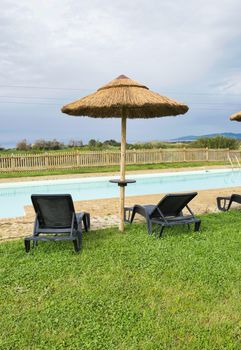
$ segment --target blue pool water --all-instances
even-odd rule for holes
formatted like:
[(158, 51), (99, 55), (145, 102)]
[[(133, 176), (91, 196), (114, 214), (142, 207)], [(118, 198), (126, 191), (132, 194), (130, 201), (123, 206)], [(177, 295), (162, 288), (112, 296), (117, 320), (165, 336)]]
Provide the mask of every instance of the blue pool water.
[[(37, 181), (28, 182), (8, 183), (0, 184), (0, 218), (15, 217), (24, 215), (24, 206), (31, 204), (30, 198), (31, 194), (50, 193), (70, 193), (75, 201), (92, 199), (118, 197), (119, 193), (118, 185), (108, 182), (112, 177), (88, 177), (90, 178), (59, 180)], [(180, 192), (207, 189), (221, 188), (237, 186), (241, 186), (241, 173), (239, 170), (235, 171), (227, 170), (210, 170), (208, 171), (201, 171), (183, 172), (127, 176), (127, 177), (136, 179), (136, 183), (128, 185), (126, 189), (126, 195), (129, 196), (149, 194)]]

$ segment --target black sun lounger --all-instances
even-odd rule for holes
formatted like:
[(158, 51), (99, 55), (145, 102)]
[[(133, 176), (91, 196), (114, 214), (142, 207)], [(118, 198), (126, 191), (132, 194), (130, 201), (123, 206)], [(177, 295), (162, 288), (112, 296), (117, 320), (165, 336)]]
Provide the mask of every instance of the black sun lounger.
[[(181, 224), (195, 224), (195, 231), (199, 231), (201, 222), (201, 220), (195, 217), (188, 205), (188, 203), (197, 195), (197, 191), (192, 193), (176, 194), (169, 194), (162, 198), (162, 200), (156, 205), (135, 205), (132, 207), (125, 208), (125, 221), (131, 223), (132, 223), (136, 214), (140, 214), (142, 216), (146, 219), (148, 233), (152, 235), (152, 225), (156, 224), (161, 226), (161, 230), (159, 235), (161, 236), (165, 227), (168, 227)], [(185, 207), (188, 211), (190, 215), (183, 215), (183, 210)]]
[(72, 241), (76, 252), (80, 251), (82, 242), (82, 222), (83, 222), (85, 231), (88, 232), (90, 225), (90, 217), (89, 213), (83, 212), (77, 214), (75, 211), (71, 195), (67, 194), (48, 195), (43, 194), (39, 195), (32, 195), (31, 198), (36, 215), (33, 232), (32, 236), (25, 237), (24, 241), (26, 253), (30, 251), (30, 242), (33, 241), (35, 247), (38, 241)]
[(231, 196), (227, 197), (217, 197), (217, 206), (220, 211), (228, 211), (230, 208), (232, 203), (234, 202), (240, 204), (241, 204), (241, 195), (237, 194), (232, 194)]

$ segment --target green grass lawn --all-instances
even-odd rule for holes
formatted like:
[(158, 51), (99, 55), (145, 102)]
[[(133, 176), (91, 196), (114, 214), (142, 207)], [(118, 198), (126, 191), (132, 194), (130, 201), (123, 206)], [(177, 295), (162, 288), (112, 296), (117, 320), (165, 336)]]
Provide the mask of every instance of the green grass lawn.
[(202, 215), (202, 229), (199, 234), (185, 228), (177, 227), (165, 231), (163, 238), (158, 240), (147, 235), (144, 225), (127, 226), (126, 234), (120, 234), (117, 229), (94, 231), (84, 235), (83, 248), (80, 254), (75, 254), (70, 243), (42, 243), (28, 255), (24, 252), (22, 240), (0, 244), (0, 350), (43, 349), (50, 350), (72, 349), (144, 350), (175, 349), (211, 349), (240, 349), (241, 336), (241, 216), (238, 210), (226, 213)]
[[(97, 166), (99, 167), (74, 168), (51, 170), (36, 170), (30, 171), (8, 172), (0, 172), (0, 178), (13, 178), (31, 176), (44, 176), (55, 175), (78, 174), (94, 173), (107, 172), (119, 172), (120, 166)], [(222, 165), (228, 165), (228, 162), (180, 162), (178, 163), (170, 163), (148, 164), (142, 164), (126, 165), (126, 170), (129, 171), (134, 170), (163, 169), (175, 168), (190, 167), (195, 167), (217, 165), (215, 166)]]

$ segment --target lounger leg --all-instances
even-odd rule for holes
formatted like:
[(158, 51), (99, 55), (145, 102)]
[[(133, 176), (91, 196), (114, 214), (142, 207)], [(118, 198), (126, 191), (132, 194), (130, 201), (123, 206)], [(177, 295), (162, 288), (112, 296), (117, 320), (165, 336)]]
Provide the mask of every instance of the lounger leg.
[(77, 231), (76, 239), (73, 241), (75, 252), (79, 252), (81, 250), (82, 244), (82, 233), (80, 230), (78, 233)]
[(130, 223), (131, 213), (132, 215), (132, 209), (128, 208), (124, 208), (124, 222), (129, 223)]
[(85, 213), (83, 217), (84, 228), (86, 232), (88, 232), (90, 227), (90, 217), (89, 213)]
[(73, 241), (74, 247), (75, 252), (78, 252), (79, 251), (79, 247), (78, 240), (76, 239)]
[(150, 217), (146, 217), (147, 225), (148, 234), (151, 235), (152, 233), (152, 224), (150, 219), (148, 218)]
[(25, 250), (27, 254), (30, 250), (30, 241), (28, 240), (24, 240)]
[(82, 233), (80, 232), (78, 236), (79, 246), (81, 250), (82, 247)]
[(218, 196), (217, 201), (217, 206), (220, 211), (228, 211), (232, 203), (231, 198), (224, 198), (220, 197), (220, 199)]
[(154, 227), (155, 238), (158, 239), (159, 235), (159, 229), (158, 231), (159, 227), (160, 226), (156, 225)]
[(84, 213), (83, 220), (84, 228), (85, 232), (88, 232), (88, 227), (86, 215)]
[(194, 231), (196, 232), (200, 230), (201, 221), (195, 223)]
[(134, 208), (132, 211), (131, 219), (130, 217), (130, 223), (132, 223), (134, 219), (136, 212)]
[(164, 226), (161, 226), (161, 228), (160, 232), (159, 237), (162, 237), (164, 229)]
[(74, 247), (75, 252), (79, 252), (80, 250), (80, 245), (79, 238), (77, 238), (73, 241)]
[(88, 229), (89, 231), (91, 223), (90, 222), (90, 215), (91, 214), (87, 213), (87, 217)]
[[(33, 248), (34, 248), (38, 245), (38, 241), (37, 240), (33, 240)], [(36, 233), (35, 230), (33, 236), (38, 237), (39, 237), (39, 233)]]

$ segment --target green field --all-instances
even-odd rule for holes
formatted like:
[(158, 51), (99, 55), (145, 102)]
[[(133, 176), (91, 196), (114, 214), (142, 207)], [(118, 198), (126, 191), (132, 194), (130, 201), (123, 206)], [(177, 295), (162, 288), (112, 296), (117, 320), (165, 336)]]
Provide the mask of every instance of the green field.
[[(108, 166), (103, 167), (99, 166), (98, 167), (80, 168), (73, 169), (73, 168), (66, 169), (48, 170), (42, 170), (14, 172), (0, 172), (0, 178), (11, 178), (33, 176), (44, 176), (55, 175), (78, 174), (94, 173), (109, 172), (118, 172), (120, 168), (119, 166)], [(181, 163), (164, 163), (154, 164), (132, 165), (126, 165), (126, 170), (129, 171), (140, 170), (157, 169), (157, 170), (173, 168), (192, 167), (209, 166), (213, 165), (215, 166), (222, 165), (226, 165), (229, 163), (225, 162), (185, 162)]]
[(178, 226), (165, 232), (164, 237), (158, 240), (147, 235), (144, 225), (127, 226), (126, 234), (120, 234), (117, 229), (94, 231), (84, 235), (81, 254), (75, 254), (70, 243), (40, 243), (38, 247), (28, 255), (24, 252), (22, 240), (0, 244), (0, 311), (0, 350), (17, 349), (59, 350), (66, 349), (117, 350), (210, 349), (240, 349), (241, 339), (241, 216), (238, 210), (226, 213), (202, 215), (202, 228), (200, 234)]

